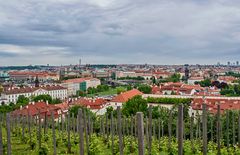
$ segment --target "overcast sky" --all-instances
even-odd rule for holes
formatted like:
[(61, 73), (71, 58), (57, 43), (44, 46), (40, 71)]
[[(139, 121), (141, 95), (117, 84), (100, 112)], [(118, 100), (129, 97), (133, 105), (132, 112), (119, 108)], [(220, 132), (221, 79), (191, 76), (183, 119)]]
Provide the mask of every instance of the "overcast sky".
[(240, 61), (240, 0), (0, 0), (0, 65), (18, 65), (41, 64), (59, 65), (64, 64), (77, 64), (80, 57), (83, 63), (108, 63), (112, 64), (131, 63), (168, 64), (183, 64), (187, 63), (194, 64), (215, 64), (218, 62), (226, 63), (228, 61)]

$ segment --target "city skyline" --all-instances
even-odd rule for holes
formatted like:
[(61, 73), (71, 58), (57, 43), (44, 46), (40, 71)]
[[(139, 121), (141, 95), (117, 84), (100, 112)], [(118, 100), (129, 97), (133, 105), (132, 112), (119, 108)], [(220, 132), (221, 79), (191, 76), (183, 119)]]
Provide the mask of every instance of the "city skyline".
[(240, 60), (239, 48), (240, 32), (239, 34), (240, 14), (240, 2), (233, 0), (205, 0), (200, 2), (195, 0), (173, 1), (160, 1), (156, 0), (150, 1), (139, 0), (138, 2), (132, 2), (128, 0), (116, 1), (118, 0), (71, 0), (67, 1), (61, 0), (43, 0), (40, 2), (34, 2), (27, 0), (20, 2), (16, 0), (11, 0), (0, 4), (1, 13), (0, 14), (0, 66), (37, 64), (46, 65), (46, 64), (55, 65), (77, 64), (78, 58), (82, 58), (82, 64), (160, 64), (215, 64), (219, 62), (226, 65), (228, 61), (235, 62)]

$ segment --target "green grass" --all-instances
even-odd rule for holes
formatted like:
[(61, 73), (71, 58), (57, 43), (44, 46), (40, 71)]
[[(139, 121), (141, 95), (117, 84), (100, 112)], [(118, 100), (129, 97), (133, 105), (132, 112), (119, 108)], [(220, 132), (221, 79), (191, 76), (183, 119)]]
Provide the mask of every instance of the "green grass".
[(114, 88), (111, 88), (107, 91), (95, 93), (96, 94), (87, 94), (87, 97), (101, 96), (114, 95), (118, 94), (117, 93), (117, 89), (118, 87)]

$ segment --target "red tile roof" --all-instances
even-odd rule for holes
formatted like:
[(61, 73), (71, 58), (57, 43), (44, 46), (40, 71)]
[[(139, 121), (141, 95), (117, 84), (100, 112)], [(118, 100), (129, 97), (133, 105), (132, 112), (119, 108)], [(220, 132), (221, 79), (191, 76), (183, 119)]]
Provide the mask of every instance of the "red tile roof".
[[(216, 99), (212, 98), (208, 98), (204, 100), (207, 105), (208, 109), (211, 113), (216, 113), (217, 111), (217, 104), (220, 104), (221, 113), (222, 113), (226, 110), (240, 110), (240, 100), (236, 99), (228, 99), (214, 98)], [(197, 98), (193, 99), (193, 100), (191, 105), (192, 109), (197, 110), (202, 110), (203, 99), (201, 98)]]
[(15, 94), (26, 93), (30, 93), (40, 89), (46, 90), (48, 91), (57, 90), (68, 89), (58, 85), (51, 85), (53, 86), (47, 85), (47, 86), (37, 87), (25, 87), (19, 88), (21, 87), (17, 88), (9, 88), (8, 90), (4, 90), (4, 92), (2, 93), (9, 94)]
[(92, 99), (90, 98), (79, 98), (81, 99), (73, 100), (71, 103), (71, 105), (78, 105), (85, 106), (91, 109), (101, 109), (107, 102), (105, 99), (101, 98)]
[(44, 116), (46, 112), (47, 116), (51, 116), (51, 112), (54, 112), (54, 115), (56, 115), (58, 110), (60, 110), (60, 108), (54, 105), (48, 104), (44, 102), (38, 102), (34, 103), (30, 103), (22, 108), (16, 110), (11, 113), (12, 115), (16, 116), (20, 115), (24, 116), (28, 116), (28, 114), (31, 116), (37, 116), (40, 111), (40, 116), (43, 117), (44, 117)]
[(127, 101), (135, 96), (140, 95), (144, 94), (143, 93), (136, 89), (132, 89), (132, 90), (124, 92), (120, 94), (112, 99), (112, 102), (121, 102), (122, 103), (127, 102)]

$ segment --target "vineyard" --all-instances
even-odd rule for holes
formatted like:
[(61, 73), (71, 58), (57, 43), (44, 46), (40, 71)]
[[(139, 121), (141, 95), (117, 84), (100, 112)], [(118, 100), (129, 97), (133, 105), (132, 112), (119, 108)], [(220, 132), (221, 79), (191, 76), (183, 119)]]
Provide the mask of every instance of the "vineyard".
[(56, 118), (54, 114), (47, 115), (47, 113), (43, 116), (39, 115), (34, 117), (30, 115), (18, 116), (14, 116), (10, 114), (1, 115), (0, 130), (0, 154), (34, 155), (37, 154), (41, 155), (50, 154), (74, 154), (105, 155), (118, 154), (122, 155), (137, 154), (143, 155), (144, 154), (160, 155), (169, 154), (184, 154), (188, 155), (195, 154), (240, 154), (240, 116), (238, 111), (227, 111), (223, 114), (220, 114), (220, 106), (218, 106), (218, 111), (216, 115), (209, 114), (205, 104), (203, 107), (203, 112), (189, 116), (187, 107), (180, 105), (170, 110), (162, 108), (158, 109), (159, 115), (156, 119), (152, 117), (152, 106), (149, 107), (147, 114), (140, 112), (129, 117), (123, 117), (120, 107), (117, 108), (116, 113), (112, 112), (101, 116), (95, 116), (83, 109), (78, 109), (78, 114), (70, 113), (66, 115)]

